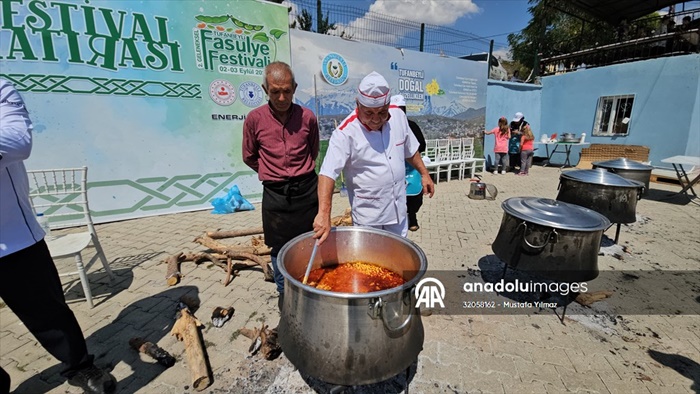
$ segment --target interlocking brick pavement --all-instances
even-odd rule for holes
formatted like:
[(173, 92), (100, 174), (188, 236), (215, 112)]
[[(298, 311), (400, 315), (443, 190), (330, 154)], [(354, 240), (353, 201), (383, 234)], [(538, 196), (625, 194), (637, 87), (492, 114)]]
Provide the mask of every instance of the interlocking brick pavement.
[[(195, 314), (205, 325), (202, 331), (214, 379), (206, 393), (302, 393), (327, 392), (332, 386), (301, 375), (284, 356), (270, 362), (248, 354), (249, 340), (237, 333), (241, 327), (277, 326), (279, 318), (274, 284), (263, 281), (260, 270), (242, 271), (227, 288), (222, 285), (226, 273), (211, 264), (182, 263), (183, 278), (179, 285), (166, 287), (164, 258), (177, 252), (205, 250), (192, 240), (206, 231), (261, 227), (260, 204), (254, 211), (215, 216), (206, 211), (173, 214), (97, 225), (99, 235), (117, 279), (111, 283), (97, 264), (90, 273), (96, 305), (92, 310), (86, 307), (78, 279), (64, 278), (67, 300), (77, 316), (98, 365), (110, 365), (122, 393), (174, 393), (193, 392), (183, 345), (170, 335), (176, 301), (183, 293), (198, 299), (201, 305)], [(700, 318), (696, 315), (655, 315), (593, 316), (570, 314), (562, 321), (550, 309), (529, 315), (431, 315), (422, 317), (426, 335), (423, 350), (409, 372), (408, 385), (412, 393), (685, 393), (700, 392)], [(427, 254), (430, 270), (478, 270), (485, 264), (501, 264), (490, 247), (498, 232), (503, 214), (501, 203), (514, 195), (556, 198), (560, 169), (535, 167), (528, 177), (485, 174), (483, 180), (498, 187), (499, 193), (495, 201), (468, 200), (469, 181), (439, 182), (435, 198), (426, 199), (419, 215), (421, 230), (408, 234)], [(691, 203), (683, 196), (664, 200), (669, 192), (681, 189), (677, 185), (652, 183), (649, 195), (637, 203), (638, 222), (621, 227), (620, 244), (628, 248), (621, 261), (609, 255), (598, 256), (600, 270), (700, 270), (700, 200)], [(57, 376), (61, 366), (35, 341), (7, 306), (0, 308), (0, 363), (12, 376), (12, 390), (18, 393), (79, 393)], [(168, 370), (130, 349), (127, 341), (136, 335), (158, 344), (179, 360)], [(407, 380), (404, 373), (386, 382), (353, 388), (349, 392), (364, 393), (402, 392)], [(215, 306), (234, 306), (234, 317), (220, 329), (209, 324), (209, 315)], [(341, 215), (349, 203), (335, 195), (332, 215)], [(72, 260), (59, 260), (59, 269), (71, 268)], [(247, 236), (222, 242), (247, 243)], [(679, 298), (679, 302), (698, 302), (690, 298)], [(614, 227), (605, 233), (614, 238)]]

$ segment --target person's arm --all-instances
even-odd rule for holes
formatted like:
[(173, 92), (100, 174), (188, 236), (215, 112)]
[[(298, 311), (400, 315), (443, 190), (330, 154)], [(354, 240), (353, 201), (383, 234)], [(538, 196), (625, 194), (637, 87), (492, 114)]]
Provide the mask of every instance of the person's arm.
[(335, 180), (324, 175), (319, 175), (318, 182), (318, 193), (319, 209), (313, 223), (314, 238), (318, 240), (319, 245), (323, 243), (330, 233), (331, 227), (330, 219), (332, 203), (332, 197), (335, 185)]
[(309, 142), (309, 147), (312, 157), (315, 161), (318, 157), (320, 146), (320, 133), (317, 119), (315, 115), (311, 114), (310, 125), (309, 124), (310, 129)]
[(427, 144), (424, 136), (421, 129), (420, 128), (417, 123), (413, 121), (409, 121), (409, 126), (412, 132), (416, 138), (419, 144), (419, 146), (418, 151), (421, 153), (425, 152)]
[(319, 209), (313, 223), (314, 238), (318, 239), (319, 244), (323, 243), (327, 237), (331, 229), (330, 217), (332, 206), (332, 197), (335, 186), (335, 181), (345, 166), (349, 156), (350, 146), (346, 133), (339, 129), (335, 129), (329, 141), (327, 150), (319, 172), (318, 183), (318, 191)]
[(4, 168), (14, 163), (26, 160), (30, 155), (32, 147), (32, 132), (33, 127), (23, 100), (13, 85), (8, 80), (0, 79), (0, 168)]
[(259, 149), (258, 142), (255, 136), (253, 122), (249, 115), (244, 122), (243, 128), (242, 151), (242, 157), (245, 164), (247, 165), (257, 173), (259, 168), (259, 156), (258, 151)]
[(424, 163), (421, 157), (420, 152), (416, 152), (413, 156), (405, 160), (414, 167), (421, 175), (421, 181), (423, 188), (423, 194), (428, 194), (431, 199), (434, 194), (434, 184)]

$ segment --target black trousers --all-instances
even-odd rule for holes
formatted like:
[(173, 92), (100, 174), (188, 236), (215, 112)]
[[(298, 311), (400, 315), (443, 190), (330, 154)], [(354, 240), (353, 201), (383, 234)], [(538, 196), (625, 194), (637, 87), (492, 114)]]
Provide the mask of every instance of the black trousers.
[[(78, 370), (91, 366), (93, 362), (93, 356), (88, 354), (85, 340), (81, 329), (72, 311), (66, 303), (58, 273), (45, 242), (42, 240), (32, 246), (4, 257), (0, 258), (0, 296), (7, 305), (19, 318), (42, 346), (51, 354), (63, 363), (65, 368), (60, 374), (70, 379)], [(9, 384), (9, 376), (0, 367), (0, 394)]]
[(423, 203), (423, 194), (421, 193), (414, 196), (407, 196), (407, 203), (408, 225), (409, 227), (418, 226), (417, 215), (416, 215)]

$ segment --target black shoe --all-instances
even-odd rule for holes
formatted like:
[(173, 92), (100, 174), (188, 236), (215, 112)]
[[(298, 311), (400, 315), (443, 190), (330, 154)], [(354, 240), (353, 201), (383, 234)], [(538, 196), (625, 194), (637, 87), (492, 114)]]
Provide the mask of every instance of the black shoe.
[(93, 394), (112, 393), (116, 391), (116, 380), (108, 372), (93, 365), (93, 366), (81, 370), (68, 380), (69, 385), (81, 387), (85, 393)]

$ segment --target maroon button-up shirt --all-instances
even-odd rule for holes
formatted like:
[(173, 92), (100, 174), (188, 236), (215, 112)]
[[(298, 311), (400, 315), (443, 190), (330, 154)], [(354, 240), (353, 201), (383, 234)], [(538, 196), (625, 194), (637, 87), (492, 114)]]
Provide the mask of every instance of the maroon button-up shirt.
[(290, 117), (284, 125), (274, 117), (270, 104), (252, 110), (246, 117), (243, 127), (243, 139), (242, 146), (243, 160), (247, 165), (258, 173), (259, 181), (279, 181), (306, 174), (315, 170), (315, 160), (319, 152), (319, 132), (317, 120), (312, 111), (296, 104), (292, 104)]

